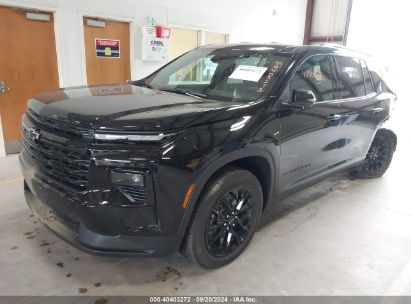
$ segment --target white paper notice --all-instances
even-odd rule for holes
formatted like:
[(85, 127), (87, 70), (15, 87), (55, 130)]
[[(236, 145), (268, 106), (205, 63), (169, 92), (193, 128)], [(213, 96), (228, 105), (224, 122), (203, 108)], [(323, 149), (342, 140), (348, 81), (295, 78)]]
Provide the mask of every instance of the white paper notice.
[(267, 69), (267, 67), (262, 67), (243, 65), (239, 65), (229, 77), (229, 78), (234, 79), (250, 81), (254, 82), (258, 82), (263, 75)]

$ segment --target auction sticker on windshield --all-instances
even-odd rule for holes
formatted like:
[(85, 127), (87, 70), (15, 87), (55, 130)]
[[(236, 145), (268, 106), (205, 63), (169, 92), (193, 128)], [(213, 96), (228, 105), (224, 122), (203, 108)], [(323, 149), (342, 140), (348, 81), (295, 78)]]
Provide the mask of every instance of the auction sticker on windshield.
[(258, 82), (263, 75), (267, 69), (267, 67), (263, 67), (244, 65), (239, 65), (229, 77), (229, 78), (233, 79), (250, 81), (254, 82)]

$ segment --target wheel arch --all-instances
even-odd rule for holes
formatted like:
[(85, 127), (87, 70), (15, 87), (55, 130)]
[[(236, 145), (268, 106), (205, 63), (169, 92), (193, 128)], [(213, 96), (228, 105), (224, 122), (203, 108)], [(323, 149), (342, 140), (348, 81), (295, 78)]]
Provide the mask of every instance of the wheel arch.
[(196, 181), (196, 185), (188, 203), (179, 229), (179, 233), (181, 236), (181, 242), (183, 242), (193, 214), (199, 200), (209, 181), (221, 171), (228, 166), (235, 166), (249, 171), (256, 176), (260, 182), (263, 192), (263, 209), (267, 206), (268, 202), (273, 199), (276, 186), (276, 172), (277, 167), (273, 155), (264, 149), (243, 149), (223, 156), (214, 162), (209, 164), (206, 169)]
[(247, 156), (249, 157), (244, 157), (231, 162), (224, 166), (210, 177), (211, 180), (219, 171), (228, 166), (234, 166), (248, 171), (252, 173), (259, 181), (262, 188), (263, 196), (263, 210), (264, 210), (270, 198), (271, 194), (273, 190), (273, 182), (274, 180), (273, 173), (270, 169), (269, 164), (266, 159), (260, 156)]
[(385, 134), (383, 135), (388, 136), (393, 140), (394, 146), (394, 151), (396, 150), (397, 144), (397, 136), (393, 130), (389, 128), (381, 127), (379, 128), (378, 128), (374, 136), (374, 137), (378, 135), (379, 134)]
[(395, 131), (396, 129), (395, 124), (391, 116), (389, 116), (380, 124), (378, 126), (375, 132), (374, 137), (378, 134), (380, 134), (382, 133), (392, 138), (394, 143), (394, 151), (396, 150), (397, 144), (397, 136)]

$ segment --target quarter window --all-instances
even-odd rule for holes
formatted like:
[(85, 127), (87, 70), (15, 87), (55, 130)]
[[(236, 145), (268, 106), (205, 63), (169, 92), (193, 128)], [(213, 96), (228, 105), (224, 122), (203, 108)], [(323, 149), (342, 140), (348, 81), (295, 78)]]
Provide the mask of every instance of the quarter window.
[(337, 70), (339, 78), (339, 89), (342, 99), (364, 96), (366, 94), (364, 82), (364, 77), (361, 65), (359, 59), (348, 57), (336, 56)]

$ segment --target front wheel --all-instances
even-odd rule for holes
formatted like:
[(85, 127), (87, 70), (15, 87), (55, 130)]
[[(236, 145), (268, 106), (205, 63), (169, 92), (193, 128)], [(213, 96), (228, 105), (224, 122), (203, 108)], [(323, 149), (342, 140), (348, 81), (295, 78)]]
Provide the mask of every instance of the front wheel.
[(394, 140), (389, 136), (383, 133), (377, 133), (372, 143), (365, 159), (361, 165), (352, 172), (352, 174), (360, 178), (374, 178), (382, 176), (390, 166), (395, 148)]
[(261, 186), (257, 178), (248, 171), (236, 168), (228, 168), (209, 182), (205, 191), (201, 197), (188, 233), (185, 246), (185, 251), (189, 258), (206, 268), (216, 268), (227, 264), (234, 260), (246, 247), (252, 238), (260, 220), (263, 203), (263, 198)]

